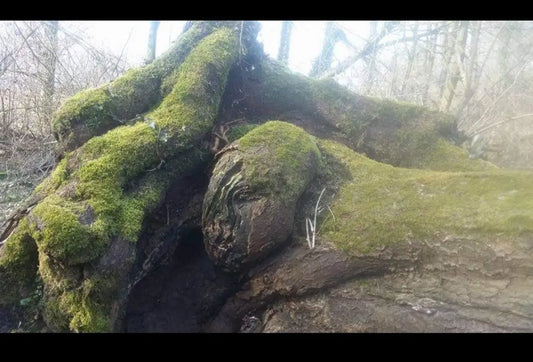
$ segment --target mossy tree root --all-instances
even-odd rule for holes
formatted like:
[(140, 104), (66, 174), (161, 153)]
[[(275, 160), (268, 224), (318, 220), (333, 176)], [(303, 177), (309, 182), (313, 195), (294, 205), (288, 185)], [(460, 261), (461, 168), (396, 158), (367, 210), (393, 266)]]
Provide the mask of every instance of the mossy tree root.
[(243, 95), (236, 108), (233, 103), (225, 102), (226, 119), (244, 118), (252, 123), (261, 123), (271, 119), (277, 119), (298, 125), (315, 136), (336, 140), (358, 152), (378, 161), (401, 167), (456, 171), (477, 170), (486, 170), (495, 167), (488, 162), (469, 159), (467, 151), (453, 145), (463, 142), (463, 136), (457, 131), (455, 118), (450, 115), (413, 105), (372, 98), (355, 94), (332, 80), (316, 80), (292, 72), (279, 62), (269, 59), (264, 59), (255, 66), (244, 71), (242, 77), (234, 77), (228, 87), (240, 91)]
[[(146, 115), (145, 120), (134, 124), (118, 127), (100, 136), (92, 138), (82, 146), (66, 155), (53, 172), (35, 191), (42, 196), (42, 200), (22, 221), (7, 241), (0, 259), (0, 303), (7, 304), (26, 297), (36, 279), (44, 285), (44, 318), (48, 328), (54, 331), (113, 331), (116, 327), (127, 292), (128, 274), (135, 258), (135, 245), (146, 215), (160, 203), (169, 184), (178, 177), (186, 175), (199, 166), (206, 155), (199, 142), (210, 130), (216, 117), (229, 72), (241, 52), (238, 30), (230, 22), (228, 26), (221, 26), (198, 42), (176, 71), (174, 84), (171, 91), (156, 108)], [(134, 78), (139, 80), (139, 75), (149, 70), (140, 70)], [(176, 61), (167, 60), (171, 67)]]
[(85, 90), (68, 99), (56, 113), (52, 121), (52, 128), (54, 135), (59, 142), (61, 152), (74, 150), (92, 137), (100, 135), (113, 128), (127, 123), (132, 124), (169, 94), (178, 78), (178, 68), (196, 45), (200, 41), (222, 25), (226, 27), (238, 27), (238, 22), (224, 24), (220, 22), (195, 22), (190, 29), (179, 37), (173, 47), (148, 66), (132, 69), (113, 81), (97, 88)]
[(286, 241), (292, 231), (297, 203), (301, 196), (321, 166), (321, 156), (313, 137), (300, 128), (285, 122), (271, 121), (254, 129), (243, 137), (231, 144), (219, 159), (214, 169), (204, 201), (202, 220), (205, 246), (209, 256), (216, 264), (229, 271), (239, 271), (265, 256)]

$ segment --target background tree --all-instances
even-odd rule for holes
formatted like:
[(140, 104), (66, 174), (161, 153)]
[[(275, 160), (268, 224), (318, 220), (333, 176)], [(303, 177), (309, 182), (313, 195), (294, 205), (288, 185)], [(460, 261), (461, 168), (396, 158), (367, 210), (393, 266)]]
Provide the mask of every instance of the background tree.
[(289, 59), (290, 47), (292, 31), (294, 25), (292, 21), (284, 21), (282, 24), (282, 28), (280, 38), (280, 42), (277, 59), (282, 63), (287, 64)]
[(23, 175), (28, 176), (27, 181), (37, 176), (43, 176), (54, 163), (52, 152), (54, 143), (51, 133), (50, 123), (53, 114), (65, 98), (82, 89), (95, 86), (112, 79), (126, 70), (127, 63), (122, 54), (117, 56), (103, 49), (98, 49), (87, 41), (82, 28), (56, 21), (12, 21), (0, 23), (0, 157), (2, 161), (0, 170), (4, 175), (16, 177)]
[(149, 64), (150, 63), (155, 59), (156, 53), (157, 34), (160, 23), (159, 21), (152, 21), (150, 24), (150, 28), (148, 37), (147, 50), (147, 54), (145, 60), (145, 64)]
[(404, 21), (400, 22), (369, 22), (369, 35), (367, 39), (359, 39), (347, 30), (343, 32), (348, 42), (357, 46), (350, 48), (352, 53), (341, 58), (333, 65), (332, 29), (343, 26), (331, 21), (326, 28), (323, 50), (314, 65), (311, 74), (321, 77), (331, 77), (358, 93), (377, 97), (393, 99), (423, 105), (432, 109), (452, 113), (458, 117), (460, 128), (475, 146), (471, 145), (473, 157), (485, 157), (504, 166), (515, 167), (533, 167), (529, 157), (518, 156), (517, 149), (532, 153), (533, 149), (528, 139), (533, 131), (531, 102), (525, 100), (530, 92), (531, 65), (533, 58), (531, 51), (533, 23), (513, 21), (504, 22), (476, 21)]

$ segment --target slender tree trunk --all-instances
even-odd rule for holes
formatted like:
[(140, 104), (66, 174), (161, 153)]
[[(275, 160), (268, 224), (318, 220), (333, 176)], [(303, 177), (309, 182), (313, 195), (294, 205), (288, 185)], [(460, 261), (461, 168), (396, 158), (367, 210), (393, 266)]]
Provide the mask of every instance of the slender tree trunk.
[(330, 21), (326, 24), (325, 36), (321, 52), (314, 62), (311, 70), (309, 76), (313, 77), (317, 77), (327, 71), (331, 66), (333, 59), (333, 53), (335, 45), (339, 37), (339, 33), (340, 31), (336, 28), (334, 23)]
[[(426, 55), (424, 64), (425, 74), (427, 75), (422, 94), (422, 104), (427, 107), (428, 101), (428, 94), (430, 86), (433, 82), (433, 71), (436, 52), (436, 48), (437, 44), (438, 34), (431, 35), (431, 37), (427, 46)], [(430, 30), (433, 30), (433, 25), (430, 25)]]
[(414, 38), (410, 52), (408, 52), (408, 61), (407, 68), (405, 74), (400, 91), (400, 96), (403, 97), (405, 93), (408, 81), (410, 77), (412, 70), (414, 61), (416, 56), (418, 41), (417, 34), (418, 36), (418, 23), (415, 23), (413, 30), (413, 40)]
[(291, 37), (294, 24), (292, 21), (283, 21), (280, 40), (280, 44), (278, 52), (278, 60), (286, 65), (288, 63), (289, 55), (290, 51)]
[(477, 65), (478, 59), (478, 53), (480, 33), (481, 26), (481, 22), (474, 22), (472, 28), (472, 34), (470, 48), (470, 52), (469, 56), (470, 60), (465, 70), (465, 91), (463, 99), (455, 114), (458, 118), (462, 114), (464, 110), (469, 103), (475, 93), (477, 89), (477, 81), (479, 81), (479, 76), (475, 73), (478, 73)]
[(157, 34), (160, 23), (160, 21), (152, 21), (150, 25), (150, 27), (147, 46), (147, 51), (145, 60), (145, 64), (150, 64), (155, 58), (156, 54), (156, 50)]
[(50, 120), (52, 119), (51, 115), (55, 110), (54, 100), (55, 90), (55, 81), (57, 61), (58, 41), (58, 21), (47, 21), (44, 25), (45, 32), (47, 41), (49, 42), (43, 53), (43, 64), (46, 69), (44, 71), (44, 80), (42, 85), (43, 89), (43, 121), (41, 124), (47, 124), (47, 127), (51, 127)]
[(442, 61), (441, 70), (438, 83), (440, 87), (440, 91), (438, 100), (442, 99), (444, 92), (446, 82), (448, 75), (448, 71), (450, 67), (451, 59), (451, 54), (452, 50), (451, 41), (457, 24), (454, 23), (445, 28), (442, 43)]
[(453, 100), (455, 96), (456, 88), (458, 82), (461, 77), (462, 70), (461, 68), (464, 61), (465, 52), (465, 48), (468, 32), (469, 22), (465, 21), (457, 24), (452, 35), (453, 43), (453, 49), (451, 50), (452, 54), (447, 72), (447, 75), (442, 97), (441, 98), (439, 109), (447, 113), (450, 109)]
[[(374, 45), (372, 52), (368, 58), (368, 65), (365, 94), (370, 94), (372, 90), (375, 80), (375, 70), (377, 50)], [(374, 39), (377, 35), (377, 33), (379, 22), (377, 21), (370, 21), (370, 39)]]
[(391, 69), (392, 75), (390, 83), (390, 88), (388, 97), (394, 99), (395, 99), (397, 94), (396, 87), (397, 89), (398, 73), (398, 51), (396, 47), (395, 47), (391, 63)]

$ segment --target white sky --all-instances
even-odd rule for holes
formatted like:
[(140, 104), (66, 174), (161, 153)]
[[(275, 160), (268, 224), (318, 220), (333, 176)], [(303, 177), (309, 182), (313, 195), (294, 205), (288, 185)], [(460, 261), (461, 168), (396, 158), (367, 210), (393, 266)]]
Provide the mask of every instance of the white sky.
[[(77, 22), (67, 22), (79, 27), (85, 28), (92, 39), (86, 39), (96, 46), (102, 46), (119, 54), (123, 47), (127, 59), (134, 65), (140, 65), (144, 59), (150, 21), (79, 21)], [(293, 30), (289, 62), (290, 69), (306, 74), (310, 70), (313, 59), (317, 56), (321, 49), (326, 21), (295, 21), (295, 26)], [(281, 26), (281, 21), (260, 21), (262, 29), (257, 39), (263, 44), (265, 52), (273, 57), (277, 56)], [(158, 34), (157, 51), (158, 55), (167, 50), (171, 43), (181, 32), (185, 21), (161, 21)], [(342, 21), (337, 23), (342, 25), (349, 36), (355, 34), (364, 38), (368, 33), (368, 21)], [(349, 50), (342, 46), (338, 46), (336, 50), (336, 57), (341, 58), (347, 55)]]

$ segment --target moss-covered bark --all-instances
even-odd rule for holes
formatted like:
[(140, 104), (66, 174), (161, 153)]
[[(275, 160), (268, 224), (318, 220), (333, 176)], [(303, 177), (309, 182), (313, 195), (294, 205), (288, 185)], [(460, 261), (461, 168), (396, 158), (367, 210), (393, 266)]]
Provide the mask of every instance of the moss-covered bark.
[(447, 114), (431, 111), (422, 107), (366, 97), (355, 94), (331, 80), (316, 80), (292, 72), (278, 62), (268, 59), (263, 59), (256, 66), (243, 71), (244, 76), (232, 78), (229, 87), (240, 91), (237, 106), (233, 100), (224, 103), (227, 119), (243, 118), (252, 123), (261, 123), (270, 119), (277, 119), (299, 125), (315, 136), (337, 140), (358, 152), (378, 161), (401, 167), (446, 170), (488, 169), (494, 167), (488, 162), (469, 159), (467, 153), (454, 145), (461, 143), (462, 137), (457, 131), (455, 118)]
[[(135, 251), (134, 244), (141, 230), (145, 216), (160, 203), (170, 182), (201, 165), (203, 154), (200, 141), (211, 128), (216, 116), (230, 67), (234, 64), (239, 54), (238, 31), (230, 24), (220, 27), (196, 43), (176, 72), (172, 90), (155, 109), (146, 115), (145, 120), (131, 125), (118, 127), (99, 137), (94, 137), (75, 151), (68, 153), (51, 175), (35, 190), (44, 197), (23, 221), (5, 246), (1, 263), (0, 285), (2, 290), (9, 290), (9, 301), (26, 296), (18, 292), (18, 285), (29, 285), (36, 277), (36, 261), (34, 248), (38, 250), (39, 276), (44, 284), (44, 317), (49, 329), (56, 331), (109, 331), (113, 329), (127, 285), (128, 272), (134, 260)], [(140, 81), (141, 70), (135, 79)], [(159, 67), (161, 62), (149, 67)]]
[[(488, 243), (503, 241), (518, 240), (526, 235), (533, 235), (533, 198), (532, 173), (507, 171), (495, 169), (480, 171), (442, 172), (414, 169), (398, 168), (371, 160), (337, 143), (330, 141), (320, 141), (319, 146), (331, 166), (342, 164), (350, 173), (330, 206), (336, 218), (328, 217), (323, 224), (323, 237), (345, 250), (356, 253), (365, 253), (378, 250), (392, 244), (416, 240), (431, 243), (449, 235), (472, 238)], [(333, 168), (332, 173), (339, 175)]]
[(239, 26), (238, 22), (223, 24), (216, 22), (196, 22), (188, 31), (180, 36), (174, 46), (148, 66), (133, 69), (109, 83), (96, 88), (82, 91), (66, 101), (54, 116), (52, 122), (52, 128), (55, 136), (58, 140), (62, 151), (71, 151), (84, 143), (92, 137), (103, 134), (108, 130), (126, 123), (135, 122), (139, 116), (147, 112), (155, 106), (170, 93), (179, 76), (178, 69), (195, 46), (203, 39), (222, 25), (229, 28)]
[[(532, 263), (530, 255), (533, 232), (533, 173), (505, 171), (497, 169), (479, 170), (461, 171), (437, 171), (396, 167), (372, 160), (336, 141), (315, 139), (323, 162), (313, 189), (327, 189), (321, 205), (323, 212), (319, 215), (317, 248), (309, 250), (301, 227), (295, 227), (294, 244), (256, 267), (243, 289), (228, 300), (209, 328), (212, 332), (232, 332), (249, 329), (249, 315), (254, 317), (254, 330), (303, 331), (387, 331), (443, 331), (447, 328), (460, 331), (530, 331), (533, 324), (532, 301), (526, 297), (532, 290), (529, 274)], [(268, 149), (280, 143), (284, 149), (306, 149), (299, 145), (305, 134), (300, 135), (299, 141), (286, 136), (287, 130), (273, 138), (268, 137), (269, 122), (256, 128), (235, 145), (253, 135), (255, 150)], [(279, 179), (275, 169), (287, 164), (283, 158), (274, 158), (262, 177), (264, 186), (256, 190), (248, 189), (245, 196), (250, 200), (259, 199)], [(214, 176), (210, 181), (219, 183), (212, 190), (232, 189), (233, 178)], [(245, 225), (253, 221), (253, 217), (241, 220), (237, 216), (239, 208), (233, 213), (218, 213), (232, 220), (231, 225)], [(241, 155), (228, 153), (228, 159), (220, 160), (215, 169), (240, 160)], [(309, 202), (304, 199), (295, 213), (306, 214)], [(271, 241), (280, 236), (278, 229), (271, 227)], [(242, 164), (238, 175), (246, 175), (246, 168), (253, 166)], [(269, 200), (279, 200), (278, 193), (267, 193)], [(229, 195), (224, 205), (231, 205), (236, 198)], [(284, 130), (283, 122), (276, 122), (278, 130)], [(223, 242), (232, 238), (221, 238), (220, 245), (227, 247)], [(420, 319), (415, 313), (424, 314), (428, 319)], [(369, 278), (373, 284), (370, 288), (365, 284)], [(311, 200), (313, 207), (317, 201), (313, 194)], [(516, 327), (506, 318), (514, 318)], [(403, 325), (396, 325), (395, 320), (402, 320)], [(303, 153), (291, 155), (295, 160)], [(330, 289), (337, 293), (330, 298)], [(379, 288), (382, 282), (388, 288)]]
[[(54, 119), (54, 129), (66, 153), (53, 172), (35, 191), (36, 204), (29, 208), (0, 249), (0, 305), (13, 305), (35, 300), (49, 331), (111, 331), (117, 328), (128, 294), (133, 263), (143, 263), (143, 250), (136, 250), (148, 217), (161, 205), (170, 186), (210, 164), (214, 152), (216, 161), (204, 199), (202, 220), (205, 246), (211, 259), (220, 267), (235, 272), (247, 271), (294, 235), (300, 242), (304, 225), (298, 224), (314, 209), (317, 190), (327, 187), (322, 203), (332, 208), (319, 216), (319, 244), (329, 245), (315, 255), (297, 247), (261, 270), (272, 269), (275, 280), (252, 269), (249, 298), (301, 295), (367, 271), (384, 272), (389, 267), (375, 262), (389, 246), (409, 249), (412, 241), (432, 246), (449, 236), (471, 238), (490, 244), (522, 242), (533, 234), (531, 173), (501, 171), (487, 162), (469, 159), (468, 153), (452, 144), (460, 140), (453, 117), (418, 107), (358, 96), (330, 81), (316, 81), (293, 73), (263, 56), (255, 42), (256, 24), (240, 22), (195, 22), (169, 53), (145, 68), (135, 69), (102, 88), (85, 91), (65, 103)], [(225, 148), (208, 149), (210, 137), (219, 129), (224, 130), (215, 137), (230, 144)], [(319, 278), (307, 273), (327, 266), (312, 266), (312, 261), (336, 264)], [(172, 230), (167, 208), (165, 228)], [(303, 256), (293, 263), (289, 255)], [(292, 265), (299, 270), (289, 276)]]
[(297, 202), (321, 166), (321, 156), (313, 137), (300, 128), (284, 122), (270, 121), (256, 128), (230, 145), (217, 162), (204, 200), (202, 221), (206, 250), (215, 263), (228, 270), (237, 271), (266, 256), (274, 249), (286, 241), (292, 231)]

